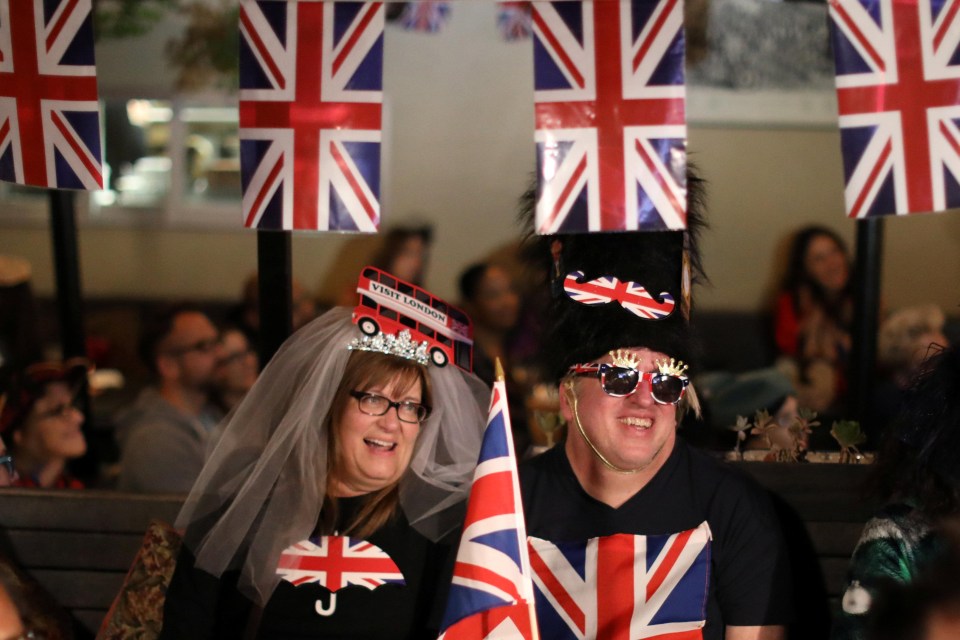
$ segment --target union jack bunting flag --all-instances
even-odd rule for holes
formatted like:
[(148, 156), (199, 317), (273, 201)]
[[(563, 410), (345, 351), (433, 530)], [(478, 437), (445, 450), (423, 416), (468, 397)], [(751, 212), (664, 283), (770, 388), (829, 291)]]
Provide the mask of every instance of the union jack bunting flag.
[(315, 583), (333, 592), (351, 585), (363, 586), (371, 590), (386, 583), (405, 584), (404, 576), (389, 555), (375, 545), (364, 540), (341, 536), (319, 536), (290, 546), (281, 555), (276, 573), (295, 586), (308, 583)]
[(646, 536), (623, 534), (591, 539), (582, 543), (556, 544), (530, 537), (530, 557), (536, 589), (536, 606), (541, 636), (544, 640), (555, 639), (639, 640), (646, 638), (661, 640), (700, 640), (705, 622), (712, 535), (706, 521), (696, 528), (672, 535)]
[(97, 84), (94, 58), (91, 0), (0, 0), (0, 180), (39, 187), (94, 190), (103, 187), (103, 180)]
[(399, 24), (406, 30), (433, 33), (439, 32), (449, 20), (450, 10), (449, 2), (423, 0), (419, 1), (406, 3), (401, 14), (398, 19)]
[(533, 630), (533, 592), (515, 456), (504, 381), (498, 379), (493, 386), (489, 418), (469, 499), (466, 516), (441, 629), (443, 640), (481, 640), (499, 638), (518, 640), (531, 640), (536, 637)]
[(576, 232), (684, 229), (686, 225), (686, 145), (683, 11), (682, 0), (627, 0), (619, 1), (533, 2), (535, 100), (538, 188), (536, 231), (542, 234)]
[(658, 299), (653, 297), (643, 286), (630, 281), (622, 282), (614, 276), (605, 276), (585, 282), (580, 281), (585, 276), (581, 270), (567, 274), (564, 283), (564, 290), (571, 299), (582, 304), (593, 306), (617, 302), (625, 309), (641, 318), (655, 320), (665, 318), (671, 314), (675, 306), (674, 298), (668, 292), (661, 292)]
[(240, 14), (240, 117), (242, 202), (246, 226), (255, 228), (376, 232), (380, 221), (380, 166), (384, 11), (381, 3), (345, 2), (306, 2), (265, 0), (261, 2), (243, 1)]
[(848, 216), (857, 218), (941, 210), (960, 206), (960, 18), (955, 0), (831, 0), (830, 7), (845, 184), (845, 197)]

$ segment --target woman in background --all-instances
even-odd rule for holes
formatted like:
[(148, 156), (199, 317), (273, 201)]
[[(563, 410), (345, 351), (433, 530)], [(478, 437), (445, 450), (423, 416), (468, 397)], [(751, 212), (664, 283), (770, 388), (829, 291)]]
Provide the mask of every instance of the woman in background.
[(67, 463), (86, 454), (87, 445), (82, 429), (84, 414), (76, 405), (76, 400), (91, 365), (86, 359), (76, 358), (63, 362), (48, 362), (33, 364), (16, 374), (5, 397), (0, 415), (0, 431), (14, 460), (17, 477), (13, 482), (14, 486), (50, 488), (83, 488), (83, 483), (68, 473)]
[(797, 232), (792, 242), (787, 272), (780, 286), (775, 309), (775, 338), (781, 361), (797, 388), (800, 405), (820, 412), (841, 412), (847, 389), (846, 373), (851, 345), (851, 329), (853, 317), (850, 258), (844, 242), (836, 233), (824, 227), (808, 226)]

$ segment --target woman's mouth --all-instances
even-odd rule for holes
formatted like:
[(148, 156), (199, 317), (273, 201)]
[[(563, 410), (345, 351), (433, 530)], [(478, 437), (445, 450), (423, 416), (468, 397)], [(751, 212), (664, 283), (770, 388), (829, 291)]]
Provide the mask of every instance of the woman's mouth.
[(395, 449), (398, 443), (392, 442), (370, 438), (365, 438), (364, 441), (367, 445), (375, 449), (383, 451), (391, 451)]

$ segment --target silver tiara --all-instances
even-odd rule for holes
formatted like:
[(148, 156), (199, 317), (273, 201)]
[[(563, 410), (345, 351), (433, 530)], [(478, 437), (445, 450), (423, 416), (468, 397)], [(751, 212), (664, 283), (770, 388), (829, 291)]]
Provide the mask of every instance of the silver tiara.
[(356, 350), (376, 352), (400, 357), (412, 360), (422, 365), (429, 365), (428, 341), (419, 342), (411, 339), (411, 333), (407, 330), (403, 330), (396, 335), (379, 332), (372, 336), (364, 335), (353, 340), (348, 346), (348, 350)]

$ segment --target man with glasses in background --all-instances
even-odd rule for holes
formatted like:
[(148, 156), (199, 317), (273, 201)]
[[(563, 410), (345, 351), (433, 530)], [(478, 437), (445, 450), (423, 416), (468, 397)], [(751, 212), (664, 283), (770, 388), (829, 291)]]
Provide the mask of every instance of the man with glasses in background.
[(211, 394), (220, 347), (218, 331), (207, 315), (198, 309), (187, 305), (178, 305), (165, 310), (146, 325), (141, 336), (140, 355), (155, 376), (156, 384), (145, 389), (130, 408), (119, 415), (117, 421), (117, 439), (121, 451), (118, 490), (153, 493), (187, 493), (201, 471), (210, 434), (223, 413), (211, 403)]
[(563, 443), (520, 465), (520, 480), (535, 588), (537, 615), (542, 638), (684, 637), (711, 640), (781, 640), (792, 617), (788, 561), (777, 518), (762, 488), (679, 438), (678, 425), (687, 410), (699, 414), (699, 404), (687, 373), (694, 349), (689, 320), (691, 283), (703, 278), (696, 241), (701, 226), (702, 183), (690, 174), (687, 231), (635, 232), (545, 236), (537, 240), (552, 281), (552, 304), (545, 317), (544, 375), (559, 384), (560, 413), (568, 429)]

